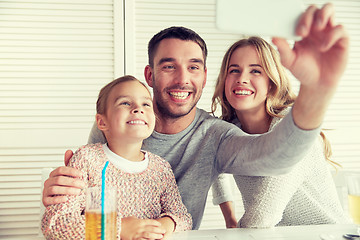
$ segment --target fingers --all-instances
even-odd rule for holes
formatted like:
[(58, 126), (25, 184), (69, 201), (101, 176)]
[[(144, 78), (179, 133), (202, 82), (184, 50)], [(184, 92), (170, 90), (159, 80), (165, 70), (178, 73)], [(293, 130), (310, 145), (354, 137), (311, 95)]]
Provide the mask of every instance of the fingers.
[(68, 166), (70, 160), (73, 155), (73, 152), (70, 150), (68, 150), (65, 152), (64, 159), (65, 166)]
[(45, 190), (50, 194), (48, 195), (63, 194), (67, 194), (67, 192), (64, 192), (64, 189), (72, 189), (68, 191), (71, 195), (76, 195), (80, 189), (84, 188), (85, 184), (82, 180), (74, 178), (63, 176), (55, 176), (57, 177), (52, 177), (48, 179), (44, 182), (44, 190)]
[(80, 189), (78, 188), (60, 186), (52, 185), (53, 180), (55, 179), (47, 179), (44, 184), (44, 188), (42, 197), (42, 201), (45, 207), (46, 206), (61, 203), (66, 201), (67, 200), (66, 195), (79, 195), (80, 193)]
[(150, 225), (158, 227), (162, 226), (160, 225), (162, 224), (158, 221), (153, 219), (145, 219), (144, 222), (146, 225)]
[(345, 49), (347, 49), (349, 44), (349, 37), (345, 29), (342, 25), (339, 25), (334, 27), (329, 31), (328, 31), (324, 37), (324, 39), (320, 50), (324, 52), (328, 51), (330, 49), (334, 46), (337, 45), (337, 47)]
[[(72, 188), (79, 189), (81, 189), (85, 187), (85, 182), (80, 179), (82, 176), (82, 172), (79, 170), (75, 168), (62, 166), (57, 168), (50, 173), (49, 177), (44, 183), (44, 189), (48, 189), (55, 186), (60, 186), (70, 188), (69, 192), (73, 194), (74, 196), (74, 191), (77, 193), (80, 190), (73, 190)], [(62, 190), (64, 188), (53, 188), (51, 189), (56, 189), (50, 193), (53, 194), (68, 194), (65, 192), (59, 192), (55, 191), (58, 189)]]
[(334, 8), (332, 4), (331, 3), (327, 3), (320, 9), (319, 9), (314, 5), (309, 6), (299, 20), (296, 30), (297, 34), (302, 37), (306, 37), (310, 34), (312, 30), (317, 31), (322, 31), (327, 27), (333, 27), (334, 25)]
[(42, 201), (45, 207), (46, 206), (60, 203), (68, 201), (66, 196), (71, 195), (79, 195), (82, 188), (66, 187), (67, 186), (49, 185), (49, 180), (47, 183), (45, 180), (43, 193), (42, 197)]
[(121, 239), (127, 240), (130, 239), (134, 240), (135, 239), (137, 240), (144, 239), (148, 240), (163, 239), (164, 235), (166, 231), (162, 228), (161, 227), (161, 223), (155, 220), (151, 219), (140, 219), (133, 217), (126, 217), (121, 219)]
[(144, 219), (146, 220), (142, 220), (142, 223), (143, 227), (141, 231), (139, 231), (139, 235), (140, 239), (145, 239), (149, 240), (154, 239), (162, 239), (166, 231), (162, 228), (161, 227), (161, 223), (155, 220), (151, 219)]
[(67, 176), (75, 178), (78, 178), (82, 177), (82, 172), (79, 170), (75, 168), (71, 167), (61, 166), (63, 167), (59, 167), (52, 171), (49, 176), (51, 177), (62, 176)]
[(65, 196), (47, 196), (43, 195), (42, 202), (45, 207), (50, 206), (48, 205), (52, 205), (62, 203), (67, 201), (67, 197)]
[[(58, 177), (54, 177), (47, 179), (44, 183), (44, 188), (42, 197), (42, 201), (45, 207), (46, 206), (60, 203), (68, 201), (67, 200), (67, 195), (79, 195), (81, 190), (84, 187), (85, 183), (78, 179), (60, 176)], [(67, 185), (72, 187), (63, 186)]]
[[(340, 25), (335, 26), (334, 13), (334, 9), (333, 4), (329, 3), (324, 5), (321, 9), (317, 10), (315, 14), (315, 18), (313, 26), (313, 30), (314, 34), (321, 34), (321, 44), (319, 50), (323, 52), (327, 51), (340, 42), (340, 47), (347, 48), (347, 42), (348, 36), (346, 32), (344, 27)], [(342, 40), (345, 39), (345, 41)]]
[[(83, 176), (81, 171), (77, 169), (69, 167), (60, 167), (51, 172), (49, 177), (44, 183), (44, 192), (45, 190), (50, 194), (48, 195), (61, 194), (68, 194), (68, 193), (73, 195), (78, 193), (81, 189), (85, 187), (85, 184), (79, 177)], [(64, 192), (64, 188), (67, 189), (71, 189), (69, 190)]]
[(290, 47), (288, 43), (285, 39), (279, 38), (273, 38), (272, 41), (277, 48), (279, 52), (281, 60), (282, 65), (287, 68), (289, 69), (295, 60), (296, 56), (295, 54)]
[(322, 8), (317, 10), (315, 13), (315, 20), (313, 26), (315, 31), (321, 31), (327, 27), (327, 25), (334, 26), (334, 13), (335, 13), (333, 5), (330, 3), (326, 3)]
[(317, 9), (315, 5), (312, 5), (307, 8), (307, 9), (302, 15), (299, 20), (296, 29), (296, 34), (302, 37), (306, 37), (309, 33), (310, 32), (314, 17), (316, 10)]
[(143, 231), (138, 234), (137, 239), (144, 239), (148, 240), (157, 239), (163, 239), (165, 232), (162, 228), (153, 226), (151, 225), (147, 225), (143, 230)]
[(76, 195), (80, 194), (81, 189), (85, 187), (85, 183), (78, 177), (82, 177), (82, 172), (74, 168), (68, 167), (59, 167), (50, 173), (49, 177), (44, 183), (44, 187), (42, 201), (45, 206), (64, 202), (67, 200), (66, 195)]

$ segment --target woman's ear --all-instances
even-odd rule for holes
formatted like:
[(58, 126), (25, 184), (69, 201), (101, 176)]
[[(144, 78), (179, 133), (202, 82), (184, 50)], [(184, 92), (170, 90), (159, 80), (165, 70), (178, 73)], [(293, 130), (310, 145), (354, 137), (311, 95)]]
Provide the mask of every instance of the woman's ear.
[(99, 130), (104, 131), (108, 130), (108, 125), (106, 119), (106, 117), (104, 115), (100, 114), (96, 114), (96, 120), (97, 126)]

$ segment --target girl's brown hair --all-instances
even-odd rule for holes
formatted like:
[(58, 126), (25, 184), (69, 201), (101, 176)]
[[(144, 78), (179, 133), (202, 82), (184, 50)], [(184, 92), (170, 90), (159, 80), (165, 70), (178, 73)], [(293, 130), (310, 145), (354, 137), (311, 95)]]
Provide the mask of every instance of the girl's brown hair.
[(124, 82), (133, 81), (139, 82), (141, 84), (147, 89), (150, 95), (151, 95), (150, 92), (144, 83), (143, 83), (134, 77), (130, 75), (125, 75), (125, 76), (118, 78), (109, 83), (102, 88), (99, 93), (96, 105), (96, 110), (98, 114), (105, 114), (107, 109), (107, 101), (111, 91), (115, 86)]

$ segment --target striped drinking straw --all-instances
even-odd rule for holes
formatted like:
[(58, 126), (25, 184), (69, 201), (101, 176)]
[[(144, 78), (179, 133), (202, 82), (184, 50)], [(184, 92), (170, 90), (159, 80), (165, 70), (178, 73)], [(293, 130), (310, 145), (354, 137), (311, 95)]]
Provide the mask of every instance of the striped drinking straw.
[(102, 178), (101, 195), (101, 240), (105, 240), (105, 177), (106, 169), (109, 163), (109, 161), (107, 161), (102, 171)]

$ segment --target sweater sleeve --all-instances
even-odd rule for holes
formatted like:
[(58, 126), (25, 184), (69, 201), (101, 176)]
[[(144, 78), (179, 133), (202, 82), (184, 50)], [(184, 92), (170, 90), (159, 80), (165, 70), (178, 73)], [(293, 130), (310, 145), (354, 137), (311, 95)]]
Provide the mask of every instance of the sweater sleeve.
[(164, 185), (164, 190), (160, 198), (162, 208), (160, 217), (169, 216), (175, 223), (175, 231), (183, 231), (192, 229), (192, 216), (188, 213), (186, 208), (182, 201), (175, 179), (174, 175), (169, 164), (170, 163), (165, 162), (166, 166), (166, 170), (163, 181)]
[(312, 130), (304, 130), (297, 127), (294, 122), (290, 111), (273, 130), (264, 134), (250, 135), (244, 134), (240, 129), (230, 128), (226, 132), (217, 150), (217, 172), (224, 172), (238, 175), (255, 176), (267, 176), (284, 174), (290, 172), (294, 165), (303, 158), (318, 136), (320, 131), (320, 127)]
[(230, 181), (232, 176), (233, 175), (227, 174), (220, 174), (217, 179), (216, 179), (212, 185), (212, 197), (213, 197), (212, 201), (214, 205), (218, 205), (225, 202), (232, 202), (234, 201), (233, 194), (233, 189)]
[[(42, 220), (41, 228), (44, 235), (46, 239), (50, 239), (54, 240), (59, 239), (85, 239), (85, 214), (84, 216), (85, 208), (85, 190), (81, 190), (80, 195), (75, 196), (71, 195), (67, 195), (67, 201), (63, 203), (48, 206), (45, 210)], [(80, 151), (77, 151), (73, 156), (68, 165), (74, 167), (83, 171), (83, 176), (82, 180), (86, 182), (86, 172), (83, 167), (85, 163), (85, 160)]]

